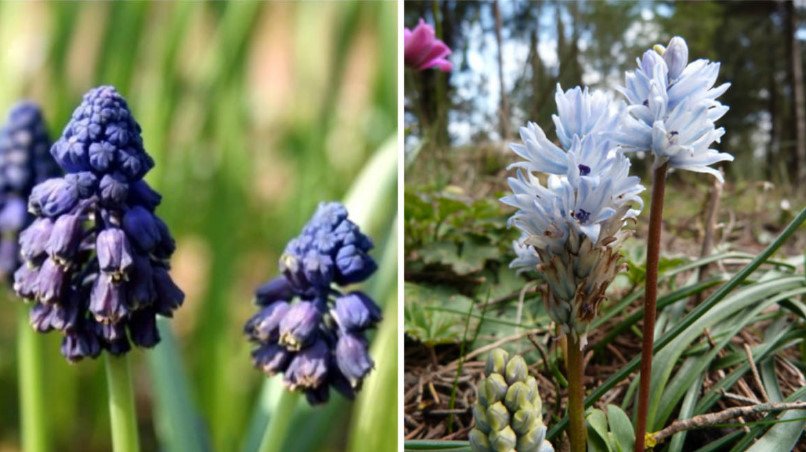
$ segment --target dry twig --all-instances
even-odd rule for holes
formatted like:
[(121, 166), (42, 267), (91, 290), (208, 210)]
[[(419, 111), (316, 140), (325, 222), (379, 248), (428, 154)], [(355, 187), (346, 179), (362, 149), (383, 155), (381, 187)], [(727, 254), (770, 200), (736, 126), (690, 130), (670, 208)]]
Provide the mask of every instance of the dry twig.
[(776, 412), (795, 409), (806, 409), (806, 401), (797, 401), (799, 402), (781, 403), (767, 403), (755, 405), (729, 408), (722, 411), (695, 416), (691, 418), (682, 420), (677, 420), (667, 427), (657, 432), (653, 433), (647, 434), (647, 447), (654, 447), (658, 444), (662, 443), (665, 439), (679, 432), (687, 430), (711, 426), (723, 423), (731, 419), (759, 413)]

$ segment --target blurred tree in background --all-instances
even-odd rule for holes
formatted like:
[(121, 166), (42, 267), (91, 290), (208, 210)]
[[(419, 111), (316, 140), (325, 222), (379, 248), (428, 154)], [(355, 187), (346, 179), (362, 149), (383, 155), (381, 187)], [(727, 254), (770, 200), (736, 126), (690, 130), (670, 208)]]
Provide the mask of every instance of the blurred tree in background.
[[(470, 2), (434, 1), (406, 2), (405, 24), (412, 27), (420, 17), (436, 25), (438, 35), (453, 49), (454, 72), (447, 74), (430, 71), (406, 74), (407, 148), (424, 144), (428, 149), (492, 142), (517, 135), (517, 128), (528, 120), (548, 127), (554, 106), (554, 91), (558, 83), (566, 89), (581, 83), (613, 92), (642, 51), (656, 43), (667, 43), (672, 36), (681, 35), (689, 43), (691, 59), (706, 58), (722, 62), (719, 80), (733, 83), (723, 100), (731, 109), (719, 123), (728, 130), (720, 149), (736, 156), (736, 161), (725, 168), (731, 180), (769, 180), (783, 186), (804, 187), (806, 183), (806, 105), (803, 80), (806, 46), (806, 4), (799, 1), (693, 2), (646, 1), (638, 2), (604, 1), (563, 2), (557, 1)], [(433, 138), (424, 139), (424, 130), (432, 128)]]
[[(277, 272), (276, 263), (285, 243), (296, 234), (321, 200), (340, 200), (366, 162), (397, 131), (397, 12), (395, 3), (176, 3), (119, 2), (101, 3), (12, 2), (0, 4), (0, 115), (22, 97), (41, 103), (53, 136), (58, 136), (85, 91), (100, 84), (114, 84), (127, 99), (141, 125), (146, 148), (157, 163), (147, 180), (165, 196), (159, 211), (178, 241), (172, 274), (188, 298), (171, 323), (179, 341), (193, 401), (199, 407), (213, 450), (241, 450), (264, 376), (251, 368), (249, 345), (242, 335), (243, 322), (254, 312), (251, 302), (253, 288)], [(100, 364), (92, 361), (69, 367), (58, 354), (59, 336), (48, 334), (47, 397), (57, 450), (110, 450), (106, 388)], [(0, 414), (0, 450), (18, 450), (18, 426), (14, 334), (16, 301), (4, 296), (0, 309)], [(143, 450), (158, 450), (153, 418), (154, 388), (145, 353), (134, 353), (136, 390)], [(342, 450), (351, 418), (344, 414), (317, 429), (305, 424), (305, 435), (296, 435), (291, 450)], [(396, 209), (392, 198), (384, 211), (375, 212), (382, 226), (374, 236), (379, 259)]]

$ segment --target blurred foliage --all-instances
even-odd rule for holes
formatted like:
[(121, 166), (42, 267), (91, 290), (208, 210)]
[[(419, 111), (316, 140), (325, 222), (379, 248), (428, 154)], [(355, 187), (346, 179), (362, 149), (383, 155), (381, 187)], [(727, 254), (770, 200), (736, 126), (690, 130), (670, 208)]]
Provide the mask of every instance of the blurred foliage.
[[(565, 89), (582, 84), (618, 95), (615, 89), (624, 83), (624, 71), (635, 67), (635, 59), (655, 43), (667, 43), (675, 34), (687, 39), (691, 59), (707, 58), (721, 63), (719, 82), (730, 82), (732, 86), (720, 100), (731, 109), (718, 123), (728, 131), (719, 148), (736, 156), (736, 160), (724, 168), (730, 181), (766, 179), (803, 195), (804, 180), (797, 184), (798, 168), (805, 165), (804, 156), (798, 156), (798, 146), (806, 146), (806, 137), (798, 136), (795, 95), (794, 61), (792, 47), (800, 54), (801, 72), (806, 69), (806, 9), (800, 1), (747, 1), (737, 2), (703, 1), (586, 1), (518, 0), (506, 2), (471, 2), (448, 0), (436, 2), (406, 1), (404, 23), (412, 28), (420, 17), (435, 25), (439, 35), (453, 51), (454, 72), (445, 74), (434, 71), (406, 72), (406, 145), (409, 152), (422, 146), (423, 160), (443, 160), (446, 153), (462, 152), (465, 145), (503, 141), (516, 137), (518, 128), (530, 120), (542, 125), (551, 137), (551, 116), (555, 110), (554, 93), (558, 83)], [(495, 38), (497, 29), (494, 12), (497, 3), (500, 9), (502, 45), (499, 50)], [(421, 181), (432, 181), (440, 175), (411, 171)], [(642, 173), (648, 165), (646, 159), (635, 159), (636, 171)], [(503, 88), (499, 84), (498, 71), (499, 51), (504, 77)]]
[[(29, 98), (41, 104), (55, 137), (86, 90), (99, 84), (114, 84), (127, 99), (143, 129), (145, 146), (158, 165), (146, 178), (165, 196), (159, 212), (174, 233), (178, 247), (171, 272), (188, 297), (172, 322), (194, 402), (199, 407), (214, 450), (239, 450), (264, 377), (250, 367), (249, 345), (241, 335), (242, 325), (254, 309), (250, 303), (253, 287), (277, 272), (276, 262), (284, 246), (322, 200), (341, 199), (369, 157), (397, 130), (397, 12), (394, 3), (260, 3), (135, 2), (79, 3), (12, 2), (0, 4), (0, 110), (5, 111), (18, 99)], [(97, 361), (70, 366), (58, 355), (58, 336), (47, 336), (48, 399), (57, 450), (109, 450), (105, 380)], [(0, 305), (0, 387), (0, 404), (16, 408), (13, 301)], [(143, 450), (157, 450), (157, 434), (151, 418), (154, 392), (143, 352), (135, 352), (133, 361)], [(323, 428), (309, 449), (334, 450), (344, 447), (350, 418), (346, 413)], [(15, 450), (19, 446), (17, 409), (0, 410), (0, 450)], [(395, 210), (386, 209), (375, 236), (379, 260)], [(378, 359), (378, 367), (397, 364)]]

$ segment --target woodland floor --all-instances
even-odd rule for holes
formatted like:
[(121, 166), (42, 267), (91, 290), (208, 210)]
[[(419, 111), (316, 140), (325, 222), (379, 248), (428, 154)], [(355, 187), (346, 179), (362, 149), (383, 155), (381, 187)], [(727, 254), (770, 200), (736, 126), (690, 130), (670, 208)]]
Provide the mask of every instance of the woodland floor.
[[(405, 439), (465, 440), (473, 424), (471, 408), (476, 398), (475, 387), (482, 375), (488, 346), (470, 352), (462, 364), (459, 345), (451, 345), (429, 348), (407, 337), (405, 344), (405, 398)], [(776, 189), (765, 183), (753, 183), (737, 188), (727, 183), (722, 198), (718, 218), (715, 247), (756, 254), (782, 229), (797, 210), (798, 202), (784, 200)], [(671, 186), (667, 194), (663, 250), (666, 255), (699, 256), (704, 227), (701, 213), (706, 205), (708, 187), (679, 183)], [(588, 389), (598, 386), (640, 352), (640, 340), (634, 332), (627, 330), (621, 334), (600, 353), (587, 352), (585, 385)], [(562, 416), (566, 393), (542, 359), (531, 364), (531, 373), (538, 378), (548, 426)], [(733, 406), (747, 405), (751, 401), (764, 402), (765, 395), (749, 372), (710, 411), (716, 411)], [(498, 344), (518, 342), (524, 348), (543, 343), (542, 357), (563, 346), (548, 331), (528, 332), (500, 339)], [(787, 395), (806, 384), (803, 374), (784, 360), (778, 358), (776, 368), (783, 394)], [(464, 179), (467, 191), (476, 197), (493, 195), (502, 179), (499, 175), (484, 177), (472, 172)], [(629, 383), (636, 378), (634, 374), (612, 389), (596, 403), (601, 408), (608, 404), (621, 404)], [(690, 430), (686, 444), (704, 444), (726, 433), (718, 429)], [(806, 246), (806, 234), (801, 230), (784, 246), (779, 255), (800, 256)], [(732, 341), (736, 347), (751, 346), (761, 342), (761, 330), (744, 330)], [(611, 323), (616, 323), (623, 316), (616, 316), (601, 328), (589, 333), (589, 344), (596, 344)], [(708, 372), (702, 390), (710, 388), (725, 375), (723, 370)], [(639, 298), (624, 314), (632, 312), (643, 302)], [(645, 236), (640, 223), (637, 238)], [(798, 350), (789, 349), (785, 352), (798, 356)], [(799, 445), (796, 450), (806, 451), (806, 445)], [(555, 446), (559, 450), (566, 448), (555, 441)], [(738, 265), (725, 270), (738, 270)]]

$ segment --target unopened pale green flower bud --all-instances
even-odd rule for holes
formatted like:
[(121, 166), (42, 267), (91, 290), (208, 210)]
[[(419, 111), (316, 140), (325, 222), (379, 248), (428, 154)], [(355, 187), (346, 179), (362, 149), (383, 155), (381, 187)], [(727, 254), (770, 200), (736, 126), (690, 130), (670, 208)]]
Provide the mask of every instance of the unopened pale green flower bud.
[(542, 421), (542, 404), (538, 391), (537, 380), (529, 374), (527, 365), (523, 358), (517, 355), (511, 357), (503, 350), (497, 349), (490, 353), (485, 372), (485, 377), (478, 385), (478, 399), (473, 408), (475, 424), (469, 436), (471, 450), (478, 452), (544, 452), (553, 451), (552, 445), (545, 440), (546, 428)]
[(528, 375), (528, 368), (522, 357), (516, 355), (509, 360), (506, 367), (506, 382), (510, 385), (520, 381), (524, 381)]
[(469, 436), (469, 440), (472, 450), (485, 450), (483, 451), (491, 450), (491, 448), (487, 435), (478, 430), (475, 429), (470, 432)]
[(486, 413), (487, 419), (492, 431), (500, 430), (508, 427), (510, 420), (510, 416), (509, 412), (504, 404), (499, 401), (488, 408)]
[(497, 452), (506, 452), (515, 450), (515, 447), (517, 443), (517, 436), (513, 430), (507, 425), (503, 430), (492, 432), (489, 437), (491, 449)]
[(488, 357), (485, 370), (485, 374), (489, 376), (493, 374), (505, 374), (506, 365), (509, 360), (509, 354), (505, 350), (501, 349), (494, 349)]
[(481, 403), (474, 404), (472, 411), (474, 418), (477, 422), (473, 431), (481, 433), (484, 435), (491, 433), (491, 427), (488, 422), (485, 409)]
[(531, 451), (538, 452), (553, 452), (554, 450), (552, 446), (545, 440), (546, 430), (545, 426), (537, 426), (524, 435), (519, 435), (516, 445), (516, 451), (521, 452)]
[(479, 393), (479, 398), (484, 401), (485, 406), (489, 406), (499, 401), (503, 400), (506, 395), (508, 387), (504, 377), (500, 374), (495, 373), (491, 375), (481, 383)]
[(521, 435), (526, 434), (536, 421), (540, 421), (541, 417), (541, 413), (533, 408), (525, 408), (527, 409), (522, 409), (516, 412), (511, 421), (511, 426), (515, 432)]
[(505, 404), (510, 411), (514, 412), (524, 406), (531, 406), (531, 402), (529, 398), (529, 388), (523, 381), (517, 381), (508, 388), (505, 398)]

